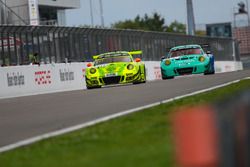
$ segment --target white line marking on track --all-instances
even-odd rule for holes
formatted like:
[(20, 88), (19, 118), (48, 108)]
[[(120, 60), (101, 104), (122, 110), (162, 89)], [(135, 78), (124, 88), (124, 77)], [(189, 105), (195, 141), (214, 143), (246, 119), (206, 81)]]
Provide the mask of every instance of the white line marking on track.
[(250, 77), (247, 77), (245, 78), (229, 82), (219, 85), (215, 86), (205, 89), (197, 91), (184, 95), (179, 96), (165, 100), (147, 105), (128, 110), (124, 111), (114, 114), (107, 116), (91, 121), (85, 123), (70, 127), (62, 129), (57, 131), (51, 132), (34, 137), (24, 140), (8, 145), (4, 146), (0, 148), (0, 153), (4, 152), (23, 146), (29, 145), (36, 142), (53, 137), (60, 135), (78, 130), (84, 128), (100, 123), (119, 117), (145, 109), (153, 107), (164, 103), (168, 103), (173, 101), (176, 100), (186, 97), (202, 93), (209, 91), (236, 83), (242, 80), (249, 79), (250, 79)]

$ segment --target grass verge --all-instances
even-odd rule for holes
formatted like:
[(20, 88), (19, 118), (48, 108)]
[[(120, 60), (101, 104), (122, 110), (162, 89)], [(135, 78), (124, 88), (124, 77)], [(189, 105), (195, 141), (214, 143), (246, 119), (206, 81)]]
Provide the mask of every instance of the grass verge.
[(250, 88), (250, 80), (244, 80), (234, 84), (208, 92), (177, 100), (170, 103), (164, 104), (122, 117), (90, 127), (67, 134), (38, 142), (34, 144), (0, 154), (0, 167), (25, 167), (34, 166), (38, 167), (59, 166), (66, 166), (72, 167), (76, 166), (93, 167), (128, 167), (135, 166), (139, 167), (166, 166), (175, 166), (174, 155), (174, 151), (170, 121), (170, 114), (174, 108), (185, 105), (195, 105), (203, 103), (212, 103), (228, 96), (234, 95), (237, 92)]

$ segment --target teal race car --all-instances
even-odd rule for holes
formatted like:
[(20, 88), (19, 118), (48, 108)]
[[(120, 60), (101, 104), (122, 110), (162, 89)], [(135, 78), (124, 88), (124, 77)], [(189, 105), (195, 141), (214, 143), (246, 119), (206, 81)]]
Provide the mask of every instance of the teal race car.
[(142, 51), (133, 51), (129, 52), (125, 51), (117, 51), (115, 52), (110, 52), (102, 54), (95, 56), (93, 56), (94, 62), (90, 63), (87, 64), (85, 79), (87, 89), (98, 88), (102, 87), (103, 86), (115, 84), (122, 84), (131, 83), (135, 84), (140, 83), (145, 83), (146, 81), (146, 74), (145, 65), (141, 60), (140, 58), (133, 59), (133, 55), (138, 55), (142, 54)]
[(214, 64), (214, 56), (208, 51), (207, 50), (206, 54), (200, 45), (182, 45), (184, 46), (179, 46), (171, 48), (167, 56), (163, 57), (160, 64), (161, 70), (162, 79), (171, 79), (177, 76), (191, 74), (198, 74), (202, 73), (206, 75), (207, 74), (213, 74), (215, 73)]

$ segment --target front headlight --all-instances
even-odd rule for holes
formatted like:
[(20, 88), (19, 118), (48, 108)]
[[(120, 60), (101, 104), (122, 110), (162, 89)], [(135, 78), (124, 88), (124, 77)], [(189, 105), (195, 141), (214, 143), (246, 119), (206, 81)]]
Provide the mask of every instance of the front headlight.
[(134, 67), (135, 66), (131, 64), (130, 63), (127, 67), (128, 70), (132, 70)]
[(92, 74), (96, 73), (96, 69), (95, 68), (91, 68), (90, 71), (91, 75)]
[(200, 56), (199, 59), (200, 62), (204, 62), (205, 61), (205, 57), (204, 56)]
[(171, 63), (171, 62), (168, 58), (165, 62), (165, 65), (170, 65)]

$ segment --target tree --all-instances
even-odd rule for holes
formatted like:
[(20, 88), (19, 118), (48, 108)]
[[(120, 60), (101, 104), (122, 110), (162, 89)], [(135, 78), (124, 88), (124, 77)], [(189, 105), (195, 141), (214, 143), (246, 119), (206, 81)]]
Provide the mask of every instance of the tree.
[(122, 21), (117, 22), (112, 25), (112, 28), (127, 29), (136, 29), (140, 30), (155, 31), (163, 31), (167, 28), (164, 25), (165, 21), (163, 17), (157, 13), (153, 13), (153, 15), (151, 16), (147, 16), (149, 15), (145, 14), (144, 17), (136, 16), (136, 18), (132, 20), (128, 20)]
[(186, 33), (186, 25), (175, 20), (175, 21), (170, 24), (167, 29), (167, 32), (179, 33), (184, 34)]
[(147, 29), (151, 31), (163, 31), (167, 28), (163, 25), (165, 24), (165, 19), (161, 17), (162, 16), (156, 13), (154, 13), (152, 17), (148, 17), (146, 13), (143, 19), (142, 18), (142, 22), (144, 25), (144, 29)]
[(138, 15), (133, 19), (131, 20), (120, 21), (113, 24), (112, 25), (111, 27), (113, 28), (124, 29), (133, 29), (140, 30), (151, 31), (168, 32), (185, 34), (186, 32), (186, 25), (177, 21), (172, 22), (169, 26), (165, 25), (165, 19), (159, 14), (155, 12), (151, 15), (153, 16), (149, 16), (146, 14), (142, 17)]
[(137, 22), (130, 20), (124, 20), (126, 21), (121, 21), (117, 22), (111, 26), (113, 27), (111, 28), (124, 29), (141, 29), (141, 28), (138, 22)]

